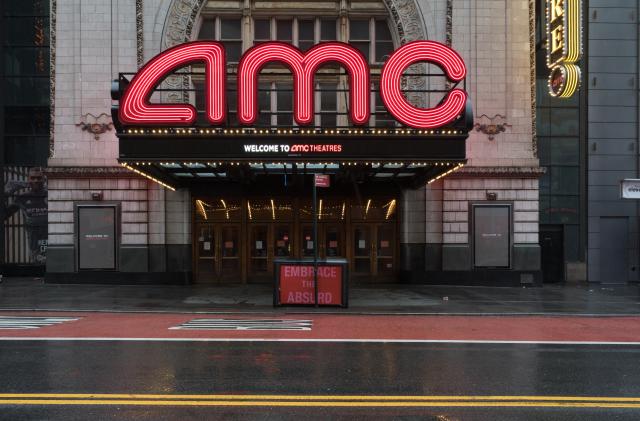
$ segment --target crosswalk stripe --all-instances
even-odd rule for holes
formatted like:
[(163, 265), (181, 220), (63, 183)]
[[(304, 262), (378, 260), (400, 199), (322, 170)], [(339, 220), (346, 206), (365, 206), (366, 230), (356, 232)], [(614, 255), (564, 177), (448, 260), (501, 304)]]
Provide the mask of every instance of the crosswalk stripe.
[(52, 326), (71, 321), (79, 320), (79, 318), (65, 317), (42, 317), (24, 316), (26, 317), (18, 316), (0, 316), (0, 329), (5, 330), (37, 329), (39, 328)]
[(312, 329), (312, 320), (272, 319), (255, 319), (251, 320), (245, 319), (194, 319), (176, 326), (168, 328), (174, 330), (302, 330), (307, 331)]

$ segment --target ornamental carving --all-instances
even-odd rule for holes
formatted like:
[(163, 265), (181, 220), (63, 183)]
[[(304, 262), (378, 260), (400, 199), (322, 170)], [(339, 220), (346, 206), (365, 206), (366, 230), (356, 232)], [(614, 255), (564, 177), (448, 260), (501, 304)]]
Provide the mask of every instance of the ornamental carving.
[(56, 48), (57, 44), (56, 37), (57, 0), (51, 0), (50, 5), (50, 71), (49, 75), (50, 79), (49, 87), (50, 103), (50, 116), (49, 139), (49, 146), (48, 157), (51, 158), (54, 154), (54, 143), (55, 121), (55, 92), (56, 86), (55, 82), (56, 68)]
[(484, 114), (479, 117), (474, 125), (474, 129), (478, 132), (480, 132), (488, 136), (488, 140), (494, 140), (496, 135), (500, 133), (505, 132), (507, 128), (512, 126), (505, 121), (506, 117), (497, 113), (494, 117), (489, 117)]
[[(383, 0), (389, 10), (400, 44), (404, 44), (413, 41), (423, 39), (427, 39), (427, 35), (422, 23), (422, 17), (419, 12), (414, 0)], [(405, 79), (402, 85), (403, 89), (410, 90), (425, 90), (426, 86), (426, 77), (412, 76)], [(420, 107), (426, 107), (426, 99), (425, 94), (418, 92), (409, 92), (407, 96), (408, 101), (415, 106)], [(426, 73), (426, 66), (418, 64), (410, 67), (410, 73)]]
[(479, 167), (465, 166), (455, 172), (450, 174), (448, 177), (453, 178), (467, 178), (471, 177), (480, 178), (490, 178), (494, 177), (503, 178), (539, 178), (545, 174), (546, 170), (544, 167)]
[(144, 63), (144, 38), (143, 33), (144, 29), (143, 20), (143, 13), (144, 15), (142, 0), (136, 0), (136, 41), (137, 49), (136, 56), (138, 69), (142, 67)]
[[(165, 29), (162, 41), (162, 51), (191, 40), (192, 38), (192, 30), (199, 12), (206, 2), (205, 0), (175, 0), (171, 3), (165, 24)], [(163, 101), (168, 102), (176, 103), (183, 102), (188, 102), (188, 94), (180, 90), (189, 88), (190, 82), (188, 77), (185, 76), (181, 77), (176, 75), (167, 77), (163, 84), (163, 88), (176, 90), (163, 95)]]
[[(198, 15), (206, 2), (205, 0), (173, 0), (169, 8), (162, 40), (162, 50), (190, 41), (192, 37), (192, 31)], [(383, 0), (390, 13), (397, 38), (401, 44), (416, 40), (427, 40), (427, 36), (422, 17), (414, 0)], [(189, 89), (189, 77), (169, 76), (162, 86), (168, 89)], [(403, 87), (409, 90), (423, 90), (426, 85), (426, 77), (407, 77)], [(188, 102), (188, 95), (178, 92), (169, 92), (162, 98), (167, 102)], [(415, 92), (408, 94), (407, 99), (415, 106), (422, 107), (426, 106), (426, 99), (424, 94)], [(427, 66), (421, 65), (412, 66), (412, 72), (424, 72)]]
[(113, 128), (113, 124), (109, 115), (105, 113), (95, 116), (91, 113), (87, 113), (82, 116), (80, 122), (75, 125), (81, 128), (81, 130), (86, 131), (94, 135), (94, 140), (99, 140), (100, 135), (112, 130)]

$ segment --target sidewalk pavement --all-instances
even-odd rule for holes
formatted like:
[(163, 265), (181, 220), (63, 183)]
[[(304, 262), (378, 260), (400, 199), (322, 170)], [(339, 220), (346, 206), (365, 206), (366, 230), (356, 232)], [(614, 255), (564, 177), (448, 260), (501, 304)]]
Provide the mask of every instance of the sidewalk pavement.
[(351, 286), (349, 292), (349, 308), (291, 306), (273, 308), (273, 286), (264, 284), (213, 287), (209, 286), (99, 285), (69, 285), (45, 284), (39, 278), (5, 278), (0, 285), (0, 310), (79, 311), (200, 313), (323, 313), (494, 315), (640, 315), (640, 286), (608, 286), (596, 284), (580, 285), (547, 285), (538, 288), (447, 286), (416, 285), (410, 284), (376, 285), (361, 285)]

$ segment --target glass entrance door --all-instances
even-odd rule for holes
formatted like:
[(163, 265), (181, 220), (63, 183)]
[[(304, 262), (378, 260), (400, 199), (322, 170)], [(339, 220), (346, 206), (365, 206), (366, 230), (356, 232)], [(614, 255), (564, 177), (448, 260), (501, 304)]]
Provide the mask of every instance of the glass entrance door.
[(220, 257), (218, 264), (218, 272), (220, 280), (236, 282), (240, 282), (240, 240), (240, 225), (227, 225), (225, 224), (218, 227), (220, 231), (219, 234), (220, 241), (218, 245), (220, 250), (218, 254)]
[(197, 225), (196, 263), (196, 282), (201, 283), (213, 283), (216, 278), (215, 261), (216, 263), (216, 241), (215, 228), (213, 224), (204, 224), (205, 223)]
[(320, 236), (322, 242), (321, 247), (323, 258), (345, 258), (344, 224), (334, 224), (326, 223), (321, 225)]
[(268, 252), (269, 239), (268, 230), (269, 226), (266, 224), (259, 224), (249, 226), (249, 275), (252, 279), (259, 278), (265, 278), (269, 276), (269, 250)]
[(300, 256), (302, 258), (314, 258), (314, 252), (315, 240), (313, 236), (313, 226), (310, 224), (305, 224), (301, 226), (300, 231), (301, 238), (300, 239), (300, 249), (301, 247)]
[[(319, 240), (318, 249), (318, 259), (335, 258), (345, 258), (344, 224), (324, 223), (318, 223), (318, 236)], [(306, 258), (313, 258), (314, 254), (313, 228), (313, 224), (304, 224), (301, 228), (301, 257)]]
[(278, 224), (274, 225), (273, 244), (273, 254), (274, 258), (279, 258), (283, 259), (292, 257), (291, 236), (292, 232), (291, 225), (287, 224)]
[(211, 283), (230, 282), (235, 283), (241, 281), (240, 248), (239, 240), (240, 228), (239, 224), (229, 224), (219, 225), (211, 223), (199, 223), (196, 228), (197, 238), (196, 261), (196, 281), (199, 283)]
[(353, 254), (352, 271), (353, 275), (357, 277), (369, 277), (373, 275), (372, 260), (372, 231), (370, 225), (356, 225), (353, 228), (352, 256)]
[(396, 226), (392, 223), (371, 223), (354, 225), (353, 230), (352, 257), (352, 273), (354, 277), (369, 281), (391, 281), (395, 279), (396, 269)]
[(265, 282), (269, 282), (273, 280), (274, 260), (288, 258), (292, 256), (291, 242), (291, 224), (265, 223), (263, 224), (251, 224), (248, 229), (249, 241), (248, 247), (249, 253), (249, 269), (248, 273), (250, 281)]
[(376, 271), (375, 275), (381, 280), (389, 280), (394, 279), (394, 275), (396, 270), (395, 257), (396, 244), (395, 233), (395, 225), (391, 224), (382, 224), (376, 226), (376, 240), (374, 250), (374, 257), (376, 264)]

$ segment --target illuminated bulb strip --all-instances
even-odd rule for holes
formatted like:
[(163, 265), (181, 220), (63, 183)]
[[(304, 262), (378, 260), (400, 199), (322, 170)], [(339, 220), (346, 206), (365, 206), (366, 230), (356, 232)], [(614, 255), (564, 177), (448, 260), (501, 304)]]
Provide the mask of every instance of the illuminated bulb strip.
[(552, 0), (546, 0), (546, 11), (547, 55), (546, 59), (548, 68), (552, 69), (557, 65), (563, 63), (574, 63), (578, 61), (582, 54), (582, 30), (581, 5), (580, 0), (564, 0), (561, 5), (562, 9), (562, 15), (557, 17), (563, 19), (563, 25), (562, 56), (558, 57), (552, 62), (552, 56), (551, 48), (549, 44), (551, 37), (551, 9), (556, 6)]
[(177, 128), (137, 129), (127, 128), (123, 133), (137, 135), (160, 135), (165, 134), (182, 136), (187, 135), (245, 135), (254, 136), (257, 134), (286, 135), (346, 135), (385, 135), (390, 134), (401, 135), (440, 135), (463, 134), (462, 130), (432, 130), (398, 129), (389, 130), (375, 129), (366, 130), (358, 129), (329, 129), (299, 130), (275, 129), (256, 130), (258, 129), (203, 129), (199, 127), (192, 127), (188, 128)]
[(430, 184), (438, 180), (439, 179), (444, 177), (455, 171), (456, 171), (464, 166), (464, 165), (462, 162), (455, 167), (449, 170), (444, 173), (437, 176), (428, 181), (427, 185), (428, 184)]
[(274, 61), (284, 63), (293, 72), (294, 86), (294, 118), (299, 125), (308, 125), (314, 120), (314, 77), (318, 68), (328, 62), (337, 62), (345, 67), (349, 76), (350, 96), (350, 118), (354, 124), (364, 124), (369, 120), (370, 114), (369, 89), (369, 69), (365, 57), (355, 48), (347, 44), (338, 42), (330, 42), (318, 44), (304, 53), (292, 45), (280, 42), (269, 42), (260, 44), (248, 50), (243, 56), (238, 67), (238, 119), (241, 124), (252, 124), (256, 121), (258, 112), (258, 103), (257, 92), (259, 71), (267, 64)]
[(401, 85), (402, 74), (407, 67), (418, 62), (427, 62), (435, 64), (442, 68), (450, 81), (455, 82), (463, 80), (466, 75), (466, 67), (460, 55), (450, 48), (437, 42), (431, 41), (415, 41), (404, 45), (394, 52), (384, 65), (382, 70), (380, 86), (380, 93), (387, 110), (400, 122), (410, 127), (423, 129), (441, 127), (451, 122), (461, 114), (466, 104), (467, 96), (466, 91), (459, 89), (454, 89), (449, 92), (441, 104), (433, 108), (419, 108), (412, 105), (407, 101), (402, 92)]
[(220, 199), (221, 202), (225, 211), (226, 215), (226, 219), (230, 219), (229, 211), (227, 207), (226, 202), (225, 203), (224, 199)]
[(565, 63), (575, 63), (580, 59), (581, 53), (581, 6), (579, 0), (566, 0), (566, 15), (567, 22), (565, 27), (567, 28), (566, 47), (566, 56)]
[[(562, 98), (569, 98), (579, 89), (581, 78), (581, 70), (576, 64), (562, 64), (554, 67), (550, 72), (548, 80), (549, 92), (552, 96)], [(562, 76), (559, 86), (553, 86), (555, 76), (557, 72), (561, 72)]]
[(150, 104), (149, 98), (153, 89), (171, 72), (190, 63), (204, 61), (206, 70), (205, 79), (205, 100), (207, 117), (212, 124), (217, 124), (225, 121), (226, 113), (225, 96), (216, 93), (225, 92), (225, 85), (226, 81), (225, 68), (226, 61), (224, 48), (221, 43), (210, 41), (199, 41), (182, 44), (165, 51), (156, 56), (143, 67), (136, 75), (125, 91), (120, 102), (119, 115), (120, 122), (126, 124), (192, 124), (196, 119), (196, 111), (194, 107), (188, 104), (172, 105)]
[(196, 202), (199, 212), (201, 213), (205, 220), (209, 219), (208, 218), (205, 207), (204, 206), (202, 200), (198, 199), (197, 198)]
[(390, 203), (386, 213), (385, 219), (388, 220), (389, 218), (393, 213), (395, 209), (396, 205), (396, 199), (393, 199)]
[(140, 171), (133, 167), (125, 163), (121, 163), (121, 165), (129, 170), (150, 180), (172, 191), (175, 191), (175, 188), (141, 171)]

